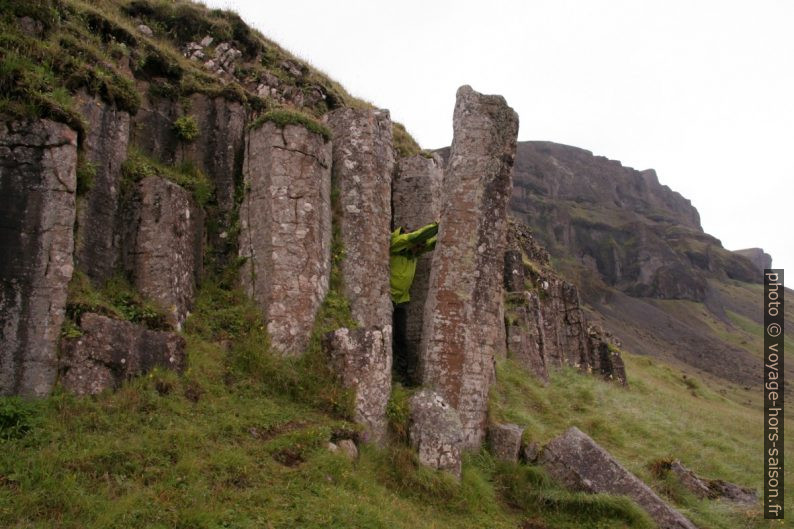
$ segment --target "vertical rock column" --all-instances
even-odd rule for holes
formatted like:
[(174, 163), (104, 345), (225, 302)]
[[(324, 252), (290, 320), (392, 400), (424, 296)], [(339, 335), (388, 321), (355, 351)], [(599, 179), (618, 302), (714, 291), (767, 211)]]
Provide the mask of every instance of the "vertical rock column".
[[(361, 326), (351, 336), (372, 337), (354, 342), (330, 338), (326, 349), (331, 366), (345, 386), (352, 388), (355, 393), (355, 417), (368, 431), (368, 441), (381, 442), (384, 436), (386, 407), (391, 389), (392, 351), (391, 335), (392, 313), (389, 284), (389, 255), (391, 212), (391, 189), (394, 161), (392, 142), (392, 124), (387, 111), (344, 108), (331, 113), (328, 122), (333, 131), (333, 177), (339, 192), (339, 220), (345, 255), (342, 265), (344, 293), (349, 301), (353, 318)], [(347, 337), (345, 328), (335, 334)], [(342, 347), (333, 344), (350, 344)]]
[(454, 137), (445, 173), (445, 186), (448, 190), (443, 202), (438, 241), (434, 255), (428, 296), (425, 308), (424, 327), (420, 352), (423, 383), (438, 389), (444, 398), (459, 412), (463, 426), (465, 448), (475, 449), (481, 445), (485, 432), (488, 391), (494, 375), (494, 356), (505, 354), (505, 338), (502, 276), (507, 229), (506, 209), (511, 190), (511, 172), (516, 146), (518, 117), (501, 96), (488, 96), (477, 93), (467, 85), (458, 90), (454, 118)]
[[(399, 159), (392, 188), (393, 223), (395, 227), (402, 226), (411, 231), (438, 220), (440, 216), (443, 175), (442, 159), (437, 155), (427, 158), (419, 154), (412, 157)], [(433, 253), (426, 253), (418, 259), (415, 276), (410, 292), (411, 301), (407, 304), (406, 313), (405, 336), (396, 343), (404, 341), (405, 351), (395, 351), (395, 355), (402, 355), (409, 371), (409, 381), (419, 383), (418, 372), (414, 372), (418, 365), (419, 351), (422, 333), (425, 303), (427, 295), (432, 258)]]
[(334, 134), (333, 149), (333, 178), (339, 190), (341, 235), (346, 257), (342, 264), (346, 295), (350, 303), (353, 318), (363, 327), (383, 327), (391, 325), (392, 312), (389, 284), (389, 247), (391, 220), (391, 183), (395, 164), (392, 146), (392, 124), (387, 111), (379, 110), (344, 108), (330, 113), (328, 122)]
[(152, 176), (144, 179), (138, 184), (132, 212), (132, 221), (127, 227), (130, 231), (127, 246), (129, 253), (125, 262), (139, 291), (157, 302), (165, 311), (171, 324), (180, 330), (192, 305), (202, 266), (204, 214), (187, 190), (172, 182), (159, 177)]
[(246, 193), (240, 209), (241, 227), (239, 242), (241, 256), (247, 259), (241, 270), (241, 281), (248, 294), (264, 311), (273, 346), (284, 354), (295, 355), (304, 351), (308, 343), (316, 314), (328, 290), (330, 270), (331, 218), (330, 192), (331, 180), (331, 145), (319, 134), (311, 132), (301, 125), (287, 125), (282, 129), (268, 122), (248, 133), (243, 171), (246, 185)]
[(83, 93), (79, 95), (81, 113), (88, 123), (88, 131), (83, 144), (86, 160), (95, 166), (96, 172), (91, 187), (79, 201), (75, 250), (75, 262), (93, 281), (101, 283), (111, 276), (119, 260), (120, 250), (117, 238), (119, 214), (118, 199), (120, 190), (121, 168), (127, 156), (130, 130), (130, 115)]
[(73, 273), (73, 264), (77, 147), (77, 134), (65, 125), (47, 120), (7, 122), (0, 124), (0, 215), (0, 312), (0, 395), (17, 394), (42, 397), (51, 391), (57, 370), (57, 343), (63, 322), (68, 283)]

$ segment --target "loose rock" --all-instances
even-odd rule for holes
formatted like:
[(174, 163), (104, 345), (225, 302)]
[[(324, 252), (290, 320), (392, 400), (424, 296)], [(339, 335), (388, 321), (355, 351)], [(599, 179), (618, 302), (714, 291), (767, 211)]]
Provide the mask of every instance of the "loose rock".
[(447, 471), (459, 478), (461, 473), (461, 454), (464, 439), (462, 425), (458, 414), (455, 409), (450, 406), (440, 394), (424, 388), (410, 399), (410, 412), (409, 439), (412, 447), (416, 449), (421, 463), (435, 469)]
[(665, 502), (645, 484), (627, 470), (588, 436), (575, 427), (571, 427), (565, 433), (549, 442), (545, 447), (540, 458), (540, 462), (552, 477), (571, 489), (594, 493), (605, 493), (626, 495), (640, 505), (662, 529), (697, 529), (694, 524)]
[(510, 462), (518, 462), (519, 454), (521, 447), (521, 441), (524, 429), (513, 423), (509, 424), (494, 424), (489, 426), (488, 431), (488, 440), (490, 447), (492, 453), (497, 459)]

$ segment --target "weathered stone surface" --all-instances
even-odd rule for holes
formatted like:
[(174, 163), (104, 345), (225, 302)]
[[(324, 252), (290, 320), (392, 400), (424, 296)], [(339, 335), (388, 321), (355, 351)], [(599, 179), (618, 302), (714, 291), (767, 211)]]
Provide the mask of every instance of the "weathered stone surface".
[(757, 504), (759, 499), (756, 491), (752, 489), (739, 486), (735, 484), (721, 480), (714, 480), (700, 477), (691, 470), (686, 467), (678, 460), (674, 460), (662, 465), (661, 472), (672, 472), (680, 481), (684, 486), (699, 498), (712, 498), (710, 499), (722, 498), (737, 503), (745, 505), (753, 505)]
[(118, 388), (124, 380), (146, 373), (156, 367), (160, 367), (180, 371), (185, 368), (185, 339), (173, 332), (152, 331), (138, 325), (91, 313), (82, 314), (80, 325), (83, 336), (63, 339), (61, 345), (62, 354), (60, 383), (68, 390), (79, 395), (96, 394), (104, 390)]
[(545, 446), (539, 460), (551, 476), (571, 489), (594, 493), (605, 493), (626, 495), (640, 505), (662, 529), (696, 529), (695, 525), (665, 502), (645, 484), (627, 470), (588, 436), (574, 426), (550, 442)]
[(135, 285), (141, 293), (157, 302), (166, 312), (170, 323), (180, 329), (192, 307), (196, 286), (201, 275), (204, 226), (204, 212), (196, 204), (189, 192), (174, 183), (159, 177), (152, 176), (144, 179), (137, 185), (136, 192), (130, 208), (130, 220), (127, 227), (125, 266), (132, 276)]
[(465, 86), (458, 90), (454, 116), (454, 138), (445, 172), (446, 195), (443, 202), (438, 241), (433, 259), (429, 291), (425, 308), (424, 327), (420, 352), (423, 383), (438, 390), (450, 404), (458, 410), (463, 425), (466, 448), (476, 449), (481, 445), (485, 432), (488, 391), (494, 376), (494, 358), (505, 354), (505, 342), (502, 273), (507, 227), (506, 207), (511, 188), (511, 171), (518, 127), (518, 117), (501, 96), (484, 96)]
[(530, 442), (522, 446), (521, 453), (521, 458), (524, 462), (529, 463), (535, 463), (538, 459), (540, 455), (541, 451), (541, 447), (539, 443), (535, 441), (530, 441)]
[(602, 376), (605, 380), (614, 381), (622, 385), (627, 385), (627, 377), (624, 363), (618, 349), (615, 347), (617, 340), (598, 326), (590, 324), (587, 328), (590, 353), (589, 362), (589, 367), (591, 371)]
[[(438, 221), (440, 217), (443, 176), (443, 162), (437, 154), (429, 158), (421, 155), (398, 159), (397, 168), (392, 186), (393, 227), (402, 226), (412, 231), (433, 222)], [(413, 284), (410, 290), (410, 301), (405, 308), (405, 329), (394, 329), (395, 333), (401, 332), (402, 336), (396, 336), (395, 344), (404, 350), (395, 351), (395, 364), (399, 358), (405, 365), (406, 381), (411, 384), (419, 384), (419, 351), (422, 333), (425, 303), (427, 296), (432, 258), (432, 251), (419, 257)]]
[(626, 373), (618, 349), (619, 341), (598, 327), (588, 323), (581, 306), (578, 291), (575, 286), (561, 279), (550, 267), (548, 254), (537, 242), (528, 228), (523, 224), (510, 222), (508, 238), (508, 249), (505, 253), (504, 282), (507, 293), (506, 328), (508, 349), (513, 358), (542, 381), (548, 381), (549, 370), (565, 366), (574, 366), (586, 372), (599, 374), (607, 379), (626, 385)]
[(331, 369), (339, 379), (342, 385), (353, 390), (355, 394), (354, 420), (366, 428), (361, 440), (378, 444), (385, 441), (387, 427), (386, 408), (391, 390), (391, 370), (392, 366), (391, 347), (392, 332), (391, 325), (380, 328), (359, 328), (355, 329), (341, 328), (328, 334), (324, 339), (323, 347), (328, 357)]
[(130, 130), (130, 115), (82, 92), (78, 97), (80, 111), (88, 125), (87, 133), (82, 145), (85, 157), (97, 170), (91, 186), (83, 198), (78, 199), (77, 228), (75, 248), (75, 261), (80, 270), (98, 284), (110, 278), (119, 262), (120, 251), (119, 228), (119, 196), (122, 165), (127, 156)]
[(341, 234), (346, 256), (342, 264), (342, 273), (345, 280), (344, 293), (349, 301), (353, 318), (363, 327), (383, 327), (392, 323), (392, 308), (389, 291), (389, 237), (391, 221), (391, 186), (394, 167), (394, 157), (392, 145), (392, 125), (388, 111), (381, 110), (343, 108), (328, 114), (328, 124), (333, 132), (333, 179), (339, 189)]
[(493, 424), (488, 427), (488, 444), (493, 455), (498, 459), (511, 462), (517, 462), (519, 457), (523, 432), (524, 429), (515, 424), (510, 423), (508, 424)]
[(330, 269), (331, 225), (330, 189), (331, 185), (331, 145), (320, 136), (299, 125), (288, 125), (282, 129), (271, 123), (265, 123), (262, 127), (249, 131), (244, 166), (246, 193), (240, 209), (241, 229), (239, 240), (240, 256), (247, 259), (240, 272), (241, 282), (248, 294), (264, 311), (272, 344), (283, 353), (293, 355), (302, 353), (307, 346), (317, 312), (328, 290)]
[[(228, 215), (234, 207), (235, 175), (239, 174), (239, 164), (242, 160), (246, 115), (245, 107), (237, 101), (230, 101), (222, 97), (211, 98), (203, 94), (193, 94), (188, 99), (189, 115), (196, 119), (200, 133), (196, 139), (188, 143), (179, 140), (174, 131), (174, 122), (183, 114), (180, 102), (150, 95), (143, 98), (141, 107), (132, 119), (131, 142), (151, 156), (167, 164), (176, 164), (182, 162), (191, 162), (209, 176), (214, 184), (219, 207), (222, 213)], [(140, 85), (140, 92), (147, 93), (146, 85)], [(222, 221), (229, 220), (223, 216)]]
[(410, 412), (409, 439), (411, 444), (418, 452), (419, 459), (421, 463), (436, 469), (448, 471), (459, 478), (461, 473), (461, 452), (463, 448), (463, 429), (458, 413), (444, 399), (441, 395), (431, 390), (423, 389), (410, 399)]
[(73, 272), (73, 264), (77, 147), (77, 133), (65, 125), (47, 120), (0, 122), (0, 251), (3, 255), (0, 259), (0, 395), (17, 394), (42, 397), (51, 391), (57, 371), (57, 344), (63, 321), (68, 285)]
[(194, 94), (189, 98), (190, 114), (196, 118), (200, 133), (197, 139), (183, 146), (180, 155), (182, 160), (193, 161), (211, 178), (215, 186), (217, 200), (220, 208), (225, 214), (234, 208), (235, 175), (239, 174), (239, 164), (243, 157), (246, 119), (246, 108), (239, 102), (227, 100), (221, 97), (210, 98), (202, 94)]
[(760, 248), (747, 248), (749, 249), (736, 250), (732, 253), (748, 258), (761, 274), (763, 273), (764, 269), (772, 268), (772, 256)]

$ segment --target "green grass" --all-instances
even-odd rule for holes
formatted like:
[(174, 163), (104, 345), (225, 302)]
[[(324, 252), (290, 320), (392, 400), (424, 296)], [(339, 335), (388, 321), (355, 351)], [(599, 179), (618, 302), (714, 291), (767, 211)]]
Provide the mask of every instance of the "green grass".
[(66, 309), (66, 319), (62, 333), (69, 337), (76, 337), (80, 335), (80, 331), (77, 325), (82, 314), (89, 312), (98, 313), (113, 318), (129, 321), (143, 325), (151, 329), (160, 330), (169, 328), (165, 314), (156, 304), (142, 297), (122, 274), (118, 274), (107, 281), (100, 288), (96, 288), (91, 282), (86, 275), (78, 270), (74, 273), (69, 285)]
[(214, 192), (214, 188), (212, 182), (200, 169), (190, 162), (185, 162), (176, 166), (169, 166), (161, 163), (147, 156), (137, 149), (130, 149), (127, 159), (122, 166), (122, 172), (123, 180), (122, 185), (124, 193), (128, 195), (131, 191), (134, 184), (148, 177), (155, 176), (167, 179), (190, 191), (199, 206), (204, 206), (209, 202)]
[[(552, 374), (549, 384), (544, 387), (508, 360), (500, 364), (497, 373), (498, 383), (491, 395), (491, 419), (498, 422), (513, 422), (526, 426), (525, 438), (543, 443), (574, 425), (586, 432), (611, 453), (626, 467), (663, 494), (672, 490), (669, 484), (658, 478), (651, 470), (655, 461), (677, 457), (701, 476), (723, 479), (761, 491), (762, 451), (758, 448), (761, 437), (762, 404), (760, 395), (720, 382), (719, 386), (667, 366), (659, 361), (624, 353), (623, 357), (629, 377), (629, 387), (625, 389), (567, 369)], [(776, 527), (763, 521), (759, 506), (749, 509), (733, 508), (728, 504), (673, 493), (667, 498), (700, 527), (732, 529), (738, 527)], [(794, 508), (789, 498), (787, 508)]]
[(326, 142), (330, 140), (332, 136), (330, 129), (312, 117), (304, 113), (292, 110), (284, 109), (278, 109), (267, 112), (251, 123), (250, 128), (255, 129), (261, 127), (265, 122), (270, 122), (281, 128), (287, 125), (300, 125), (312, 132), (321, 135)]

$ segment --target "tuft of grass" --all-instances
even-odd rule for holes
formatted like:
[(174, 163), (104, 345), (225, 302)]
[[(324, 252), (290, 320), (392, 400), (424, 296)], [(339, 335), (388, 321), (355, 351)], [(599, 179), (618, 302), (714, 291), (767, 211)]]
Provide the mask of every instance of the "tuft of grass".
[(506, 498), (512, 504), (522, 508), (527, 512), (539, 515), (547, 522), (554, 521), (554, 527), (580, 520), (578, 527), (629, 527), (639, 529), (655, 529), (656, 525), (645, 511), (629, 499), (625, 497), (602, 494), (589, 494), (564, 490), (549, 479), (541, 468), (501, 462), (497, 466), (495, 474)]
[(0, 441), (5, 440), (19, 439), (25, 436), (32, 429), (37, 419), (39, 407), (36, 401), (25, 400), (19, 397), (8, 397), (4, 398), (0, 398)]
[(154, 330), (164, 330), (170, 328), (165, 315), (156, 304), (145, 299), (139, 294), (124, 276), (117, 275), (108, 280), (100, 289), (95, 288), (85, 274), (78, 270), (74, 273), (69, 285), (66, 309), (66, 320), (61, 334), (65, 336), (79, 336), (80, 331), (78, 326), (81, 316), (88, 312), (98, 313), (113, 318), (129, 321), (143, 325)]
[(198, 205), (203, 207), (209, 202), (214, 193), (214, 187), (212, 182), (200, 169), (190, 162), (184, 162), (176, 166), (167, 166), (152, 159), (133, 147), (128, 153), (127, 159), (122, 166), (123, 186), (125, 194), (129, 194), (134, 184), (148, 177), (156, 176), (170, 180), (191, 192)]
[(393, 122), (392, 127), (393, 144), (396, 152), (400, 157), (410, 157), (424, 152), (414, 138), (412, 137), (403, 124), (397, 122)]
[(93, 187), (97, 171), (97, 165), (86, 159), (84, 155), (81, 152), (78, 156), (78, 161), (76, 170), (77, 190), (77, 196), (83, 196), (89, 192)]
[(267, 122), (271, 122), (281, 128), (291, 124), (304, 126), (308, 130), (322, 136), (326, 142), (331, 140), (332, 135), (330, 129), (315, 119), (308, 115), (298, 111), (283, 109), (278, 109), (267, 112), (255, 120), (249, 127), (255, 129), (260, 127)]
[(190, 115), (185, 115), (176, 119), (173, 124), (173, 130), (178, 139), (184, 142), (189, 143), (194, 141), (200, 136), (200, 131), (198, 123), (195, 117)]
[(400, 383), (395, 381), (392, 386), (391, 394), (387, 405), (386, 414), (390, 430), (393, 434), (395, 439), (400, 442), (406, 444), (408, 443), (408, 432), (410, 416), (410, 399), (414, 392), (410, 389), (406, 388)]

